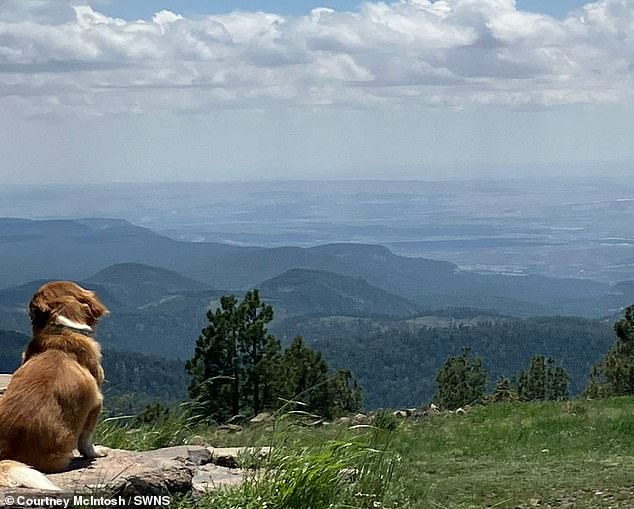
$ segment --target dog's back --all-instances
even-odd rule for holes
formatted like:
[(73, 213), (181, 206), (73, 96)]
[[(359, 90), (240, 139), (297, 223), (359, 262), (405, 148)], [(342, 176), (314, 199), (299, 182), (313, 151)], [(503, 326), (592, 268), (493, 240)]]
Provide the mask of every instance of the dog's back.
[(25, 463), (43, 472), (57, 472), (65, 468), (70, 460), (72, 451), (77, 445), (82, 428), (77, 424), (85, 422), (90, 411), (100, 404), (100, 396), (96, 380), (89, 371), (66, 353), (58, 350), (49, 350), (32, 358), (17, 370), (5, 394), (0, 400), (0, 458), (8, 458)]

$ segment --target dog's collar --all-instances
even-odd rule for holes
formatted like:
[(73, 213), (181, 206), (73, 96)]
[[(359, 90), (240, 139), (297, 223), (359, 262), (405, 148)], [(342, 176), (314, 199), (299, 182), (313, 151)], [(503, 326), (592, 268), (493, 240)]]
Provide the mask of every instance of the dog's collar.
[(80, 333), (86, 336), (90, 336), (93, 331), (92, 327), (86, 324), (82, 324), (69, 319), (62, 315), (58, 315), (55, 320), (54, 327), (58, 329), (67, 329), (77, 333)]

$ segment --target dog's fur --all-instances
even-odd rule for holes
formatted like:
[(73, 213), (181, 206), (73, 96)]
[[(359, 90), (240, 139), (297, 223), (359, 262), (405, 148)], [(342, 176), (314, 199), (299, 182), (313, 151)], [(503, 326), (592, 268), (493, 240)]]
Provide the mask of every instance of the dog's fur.
[(64, 470), (68, 465), (76, 448), (85, 457), (93, 458), (105, 455), (105, 451), (92, 445), (92, 434), (102, 407), (101, 385), (104, 379), (99, 345), (88, 334), (101, 316), (109, 312), (94, 293), (68, 281), (58, 281), (45, 284), (35, 294), (28, 308), (34, 334), (24, 354), (23, 364), (15, 373), (5, 393), (0, 399), (0, 461), (0, 486), (23, 486), (41, 489), (56, 489), (40, 472), (52, 473)]

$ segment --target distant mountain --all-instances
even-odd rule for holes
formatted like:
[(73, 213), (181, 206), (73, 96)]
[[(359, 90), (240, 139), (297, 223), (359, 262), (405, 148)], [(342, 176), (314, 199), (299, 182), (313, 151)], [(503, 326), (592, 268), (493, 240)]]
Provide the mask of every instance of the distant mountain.
[(162, 299), (169, 299), (180, 293), (207, 289), (207, 285), (169, 270), (137, 263), (123, 263), (110, 266), (94, 275), (82, 280), (81, 284), (96, 290), (106, 289), (109, 294), (115, 296), (117, 301), (131, 307), (142, 307), (151, 303), (159, 304)]
[(628, 301), (625, 296), (614, 295), (611, 286), (581, 279), (557, 279), (539, 276), (514, 276), (461, 271), (455, 264), (423, 258), (413, 258), (395, 255), (386, 247), (360, 244), (332, 244), (308, 248), (287, 247), (271, 248), (241, 247), (209, 242), (181, 242), (160, 235), (122, 220), (100, 219), (45, 221), (6, 219), (0, 221), (0, 287), (22, 284), (28, 281), (47, 278), (82, 280), (109, 265), (126, 263), (139, 263), (174, 271), (214, 288), (245, 290), (292, 269), (318, 270), (365, 280), (368, 284), (416, 302), (426, 308), (450, 306), (493, 307), (507, 313), (524, 315), (561, 313), (597, 317), (613, 314)]
[(339, 314), (355, 316), (381, 315), (402, 317), (414, 315), (420, 311), (419, 307), (408, 300), (371, 285), (361, 278), (354, 278), (323, 271), (300, 269), (292, 269), (257, 285), (265, 301), (274, 307), (277, 319), (295, 315), (328, 315)]
[(59, 220), (0, 219), (0, 258), (3, 262), (0, 266), (0, 287), (12, 286), (39, 279), (62, 279), (81, 280), (112, 264), (123, 263), (141, 263), (177, 271), (197, 279), (196, 274), (201, 273), (207, 276), (206, 283), (213, 279), (214, 261), (243, 249), (216, 243), (194, 243), (178, 242), (122, 220), (105, 219)]

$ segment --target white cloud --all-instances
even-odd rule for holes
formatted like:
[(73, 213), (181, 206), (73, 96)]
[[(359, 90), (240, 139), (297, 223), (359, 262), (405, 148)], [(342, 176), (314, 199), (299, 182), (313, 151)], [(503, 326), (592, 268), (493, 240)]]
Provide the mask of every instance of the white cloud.
[(336, 104), (361, 108), (380, 105), (465, 108), (493, 104), (517, 108), (539, 108), (565, 104), (594, 103), (632, 104), (634, 68), (634, 4), (629, 0), (598, 0), (561, 20), (517, 10), (514, 0), (403, 0), (394, 3), (368, 2), (352, 13), (317, 8), (307, 16), (291, 17), (268, 13), (237, 12), (225, 15), (188, 18), (164, 9), (148, 20), (130, 21), (109, 17), (90, 6), (74, 6), (58, 0), (5, 0), (0, 28), (0, 110), (33, 114), (108, 114), (161, 111), (194, 113), (223, 108), (258, 108)]

